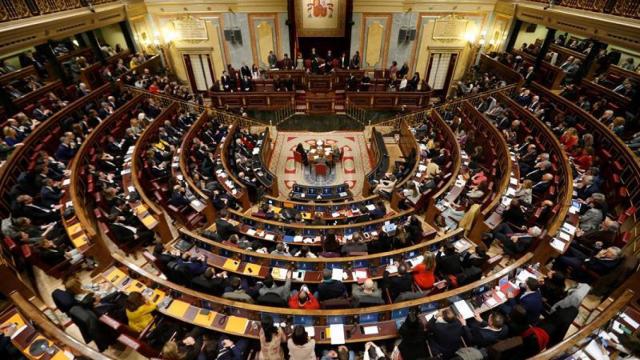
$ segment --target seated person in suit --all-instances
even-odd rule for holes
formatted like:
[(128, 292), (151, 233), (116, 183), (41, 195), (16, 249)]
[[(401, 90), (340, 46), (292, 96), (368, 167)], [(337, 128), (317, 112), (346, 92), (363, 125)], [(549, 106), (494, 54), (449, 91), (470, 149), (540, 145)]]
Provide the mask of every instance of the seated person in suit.
[[(241, 360), (246, 358), (247, 354), (247, 350), (249, 345), (249, 341), (244, 338), (240, 338), (235, 341), (231, 340), (228, 336), (224, 335), (219, 339), (217, 350), (216, 360)], [(213, 358), (213, 356), (205, 358)], [(216, 353), (214, 350), (212, 353)]]
[(353, 234), (352, 239), (348, 240), (346, 244), (342, 246), (340, 253), (344, 256), (348, 256), (352, 253), (368, 253), (368, 248), (366, 243), (364, 243), (363, 239), (359, 232)]
[(453, 242), (449, 241), (445, 243), (442, 251), (438, 252), (436, 259), (436, 263), (439, 274), (448, 275), (456, 275), (460, 274), (463, 270), (461, 259), (459, 254), (457, 253)]
[(29, 195), (23, 194), (17, 197), (11, 208), (12, 217), (27, 217), (37, 224), (44, 224), (60, 220), (60, 212), (58, 210), (60, 205), (54, 205), (53, 208), (48, 208), (41, 204), (35, 203), (33, 198)]
[(540, 289), (543, 299), (545, 299), (547, 304), (551, 306), (565, 297), (567, 292), (566, 289), (565, 279), (566, 279), (565, 275), (562, 272), (550, 271), (546, 274), (546, 278), (544, 279)]
[(538, 289), (539, 289), (540, 285), (537, 279), (529, 276), (523, 284), (521, 284), (520, 293), (517, 297), (510, 297), (509, 301), (501, 308), (505, 313), (510, 314), (514, 306), (518, 304), (522, 306), (526, 311), (526, 318), (529, 324), (535, 325), (538, 321), (544, 306), (542, 296)]
[(323, 271), (323, 281), (318, 287), (317, 293), (317, 297), (319, 301), (323, 301), (337, 298), (341, 297), (345, 295), (347, 291), (346, 286), (339, 280), (332, 279), (332, 271), (326, 267)]
[(602, 208), (602, 203), (599, 201), (589, 201), (586, 206), (587, 210), (579, 217), (579, 229), (583, 232), (587, 232), (595, 230), (599, 228), (604, 218), (604, 214)]
[(585, 232), (581, 228), (576, 229), (576, 240), (581, 244), (590, 247), (601, 248), (611, 246), (615, 241), (619, 232), (620, 224), (609, 217), (605, 217), (598, 227)]
[(47, 208), (51, 208), (56, 205), (58, 205), (63, 194), (63, 192), (60, 188), (58, 183), (54, 182), (54, 180), (50, 178), (46, 178), (41, 189), (40, 194), (40, 201), (43, 207)]
[(535, 195), (540, 196), (545, 194), (548, 190), (551, 185), (552, 180), (553, 181), (554, 177), (551, 173), (547, 173), (542, 176), (542, 177), (540, 181), (535, 184), (532, 188), (532, 193)]
[(216, 230), (220, 240), (225, 240), (229, 238), (233, 234), (237, 233), (236, 227), (226, 220), (229, 215), (226, 209), (222, 209), (219, 213), (219, 217), (215, 220)]
[(529, 248), (534, 241), (534, 239), (538, 237), (542, 234), (542, 230), (538, 226), (529, 227), (525, 233), (516, 233), (511, 229), (509, 225), (505, 223), (501, 223), (494, 229), (492, 233), (495, 239), (498, 239), (502, 244), (505, 254), (512, 256), (524, 252)]
[(226, 285), (226, 272), (215, 273), (215, 269), (209, 266), (205, 271), (205, 272), (195, 277), (191, 280), (191, 284), (194, 289), (202, 292), (217, 296), (222, 296)]
[(383, 201), (379, 201), (376, 205), (376, 208), (369, 213), (371, 221), (372, 220), (379, 219), (384, 217), (385, 216), (387, 212), (386, 207)]
[(177, 207), (181, 207), (186, 206), (190, 204), (190, 200), (188, 198), (186, 194), (186, 190), (180, 185), (175, 185), (173, 189), (169, 203)]
[(286, 280), (284, 284), (279, 286), (275, 282), (273, 278), (270, 273), (266, 276), (263, 282), (263, 286), (258, 290), (259, 297), (257, 302), (261, 303), (261, 299), (263, 299), (269, 295), (276, 296), (285, 305), (290, 296), (291, 292), (291, 284), (293, 272), (292, 271), (288, 271)]
[(553, 269), (557, 271), (561, 271), (565, 272), (569, 269), (571, 278), (581, 282), (585, 282), (589, 283), (592, 279), (592, 275), (582, 269), (583, 268), (600, 276), (608, 274), (620, 264), (622, 260), (622, 249), (612, 246), (601, 250), (596, 254), (592, 256), (586, 254), (572, 245), (565, 254), (556, 258), (553, 265)]
[(489, 316), (487, 321), (485, 321), (481, 318), (479, 313), (476, 310), (474, 318), (468, 322), (461, 316), (457, 317), (462, 325), (465, 333), (465, 340), (469, 343), (481, 347), (487, 347), (508, 337), (508, 330), (505, 324), (505, 318), (500, 312), (492, 312)]
[(146, 229), (142, 223), (131, 213), (130, 209), (126, 209), (127, 205), (122, 199), (116, 199), (109, 216), (109, 221), (108, 226), (112, 234), (111, 238), (119, 243), (124, 244), (132, 242), (134, 240), (142, 244), (148, 244), (154, 239), (155, 235), (153, 231)]
[(397, 276), (390, 276), (390, 272), (385, 269), (381, 283), (381, 287), (388, 290), (391, 300), (395, 300), (401, 293), (405, 293), (412, 292), (412, 288), (413, 280), (411, 272), (409, 272), (405, 264), (394, 265), (397, 269)]
[(449, 308), (446, 308), (441, 311), (428, 322), (427, 329), (429, 346), (434, 357), (441, 356), (447, 359), (452, 357), (457, 350), (462, 346), (462, 337), (464, 333), (462, 325), (456, 316), (453, 310)]
[(253, 299), (247, 292), (242, 285), (242, 280), (237, 277), (233, 277), (229, 279), (228, 285), (224, 292), (222, 296), (227, 299), (243, 302), (250, 303), (254, 303)]
[(356, 283), (352, 284), (352, 296), (357, 300), (359, 304), (384, 304), (382, 297), (382, 291), (378, 288), (376, 283), (370, 278), (368, 278), (360, 285)]
[(162, 359), (171, 359), (192, 360), (208, 358), (216, 358), (217, 345), (214, 340), (210, 338), (203, 328), (196, 326), (190, 331), (179, 338), (179, 341), (174, 339), (173, 338), (164, 345), (162, 349)]
[(595, 193), (599, 193), (600, 191), (599, 184), (594, 181), (594, 177), (590, 175), (586, 175), (581, 177), (581, 178), (574, 187), (577, 192), (579, 198), (584, 200), (590, 197)]

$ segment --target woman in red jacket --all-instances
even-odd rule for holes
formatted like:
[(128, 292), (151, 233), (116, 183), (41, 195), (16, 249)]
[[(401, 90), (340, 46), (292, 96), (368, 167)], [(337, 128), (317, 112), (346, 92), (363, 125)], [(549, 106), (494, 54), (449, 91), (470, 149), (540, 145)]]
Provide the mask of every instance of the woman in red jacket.
[(423, 254), (424, 259), (422, 263), (414, 267), (412, 271), (413, 273), (414, 282), (423, 290), (430, 289), (433, 285), (435, 281), (435, 276), (434, 274), (436, 266), (436, 258), (434, 253), (428, 251)]
[(291, 295), (288, 302), (290, 309), (309, 309), (311, 310), (320, 309), (320, 305), (318, 301), (308, 289), (304, 285), (303, 288), (298, 292)]
[(575, 128), (571, 127), (572, 128), (569, 128), (564, 132), (560, 138), (560, 142), (564, 145), (564, 149), (569, 153), (572, 149), (578, 142), (577, 130)]
[(593, 149), (589, 147), (585, 147), (580, 149), (580, 151), (574, 156), (573, 161), (576, 166), (580, 169), (584, 170), (588, 169), (592, 166), (593, 160)]

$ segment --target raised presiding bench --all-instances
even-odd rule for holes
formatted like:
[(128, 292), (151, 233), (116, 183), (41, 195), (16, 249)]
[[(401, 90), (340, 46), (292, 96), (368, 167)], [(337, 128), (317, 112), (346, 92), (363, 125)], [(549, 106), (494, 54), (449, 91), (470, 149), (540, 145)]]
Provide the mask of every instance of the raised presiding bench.
[(413, 109), (424, 107), (428, 105), (431, 92), (411, 92), (371, 91), (355, 92), (349, 91), (346, 94), (347, 102), (351, 104), (366, 108), (380, 110), (398, 108), (404, 106)]

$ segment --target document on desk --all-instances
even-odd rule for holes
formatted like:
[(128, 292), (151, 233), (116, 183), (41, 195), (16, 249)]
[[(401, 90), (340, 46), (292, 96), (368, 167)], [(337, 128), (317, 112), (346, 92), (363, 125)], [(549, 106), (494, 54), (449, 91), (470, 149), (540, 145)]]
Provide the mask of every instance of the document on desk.
[(602, 360), (609, 359), (609, 356), (607, 352), (603, 348), (596, 340), (592, 340), (584, 349), (584, 351), (588, 354), (590, 358), (595, 359)]
[(239, 268), (240, 262), (236, 260), (231, 259), (227, 259), (223, 265), (224, 270), (235, 271)]
[(307, 326), (306, 325), (305, 330), (309, 338), (314, 338), (315, 336), (315, 327), (313, 326)]
[(551, 241), (550, 245), (555, 249), (560, 252), (564, 252), (566, 243), (561, 240), (555, 238)]
[(280, 268), (274, 267), (272, 270), (271, 274), (274, 279), (279, 280), (285, 280), (287, 276), (288, 272), (288, 270), (284, 268)]
[(259, 276), (260, 271), (261, 269), (261, 265), (251, 263), (247, 263), (244, 269), (243, 274), (247, 275), (258, 276)]
[(342, 281), (344, 272), (343, 271), (341, 268), (336, 268), (332, 269), (332, 278), (333, 280)]
[(634, 320), (625, 313), (622, 313), (620, 316), (626, 323), (634, 329), (637, 329), (640, 325), (639, 323)]
[(368, 274), (366, 270), (356, 270), (355, 273), (355, 277), (356, 281), (365, 280), (368, 278)]
[(338, 345), (345, 344), (345, 338), (344, 325), (342, 324), (334, 324), (330, 325), (330, 332), (331, 344), (334, 345)]
[(366, 335), (375, 335), (379, 334), (378, 326), (367, 326), (363, 328), (365, 336)]
[(245, 332), (249, 322), (246, 318), (242, 318), (234, 316), (229, 316), (225, 327), (225, 330), (233, 333), (242, 334), (242, 336)]
[(462, 316), (464, 319), (468, 319), (474, 317), (474, 313), (470, 306), (469, 305), (466, 300), (460, 300), (458, 301), (457, 301), (453, 304), (454, 308), (458, 314)]

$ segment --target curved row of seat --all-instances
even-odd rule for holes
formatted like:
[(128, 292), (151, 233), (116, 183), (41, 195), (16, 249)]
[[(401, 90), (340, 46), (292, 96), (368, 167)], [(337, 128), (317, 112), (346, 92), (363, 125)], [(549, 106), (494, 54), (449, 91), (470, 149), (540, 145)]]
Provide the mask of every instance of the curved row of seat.
[[(253, 306), (201, 294), (162, 279), (151, 273), (147, 273), (115, 255), (119, 268), (124, 270), (124, 278), (114, 269), (107, 270), (103, 275), (125, 291), (139, 290), (141, 287), (130, 281), (124, 287), (126, 273), (141, 277), (138, 281), (164, 289), (165, 293), (172, 289), (183, 296), (179, 299), (175, 297), (172, 302), (160, 307), (160, 312), (171, 317), (223, 332), (250, 337), (257, 337), (256, 328), (248, 325), (258, 317), (260, 312), (268, 312), (280, 317), (312, 315), (318, 317), (317, 340), (322, 343), (330, 341), (320, 335), (331, 321), (330, 316), (342, 316), (341, 323), (352, 324), (357, 320), (361, 322), (368, 321), (377, 322), (380, 330), (379, 336), (364, 336), (354, 327), (348, 342), (396, 337), (396, 327), (394, 319), (403, 317), (403, 309), (410, 306), (420, 306), (423, 313), (433, 310), (428, 304), (435, 303), (439, 307), (447, 305), (445, 299), (455, 295), (472, 299), (482, 289), (491, 289), (503, 275), (511, 274), (532, 260), (533, 255), (528, 253), (509, 266), (473, 283), (451, 290), (413, 300), (362, 309), (319, 310), (317, 314), (305, 310), (302, 314), (290, 309), (272, 308), (257, 305)], [(371, 270), (373, 278), (379, 276), (391, 259), (404, 260), (414, 258), (421, 250), (437, 247), (442, 243), (459, 237), (461, 229), (413, 246), (379, 254), (331, 259), (303, 259), (262, 254), (247, 251), (209, 240), (182, 228), (181, 233), (195, 243), (202, 243), (200, 253), (206, 253), (207, 261), (211, 266), (237, 274), (258, 277), (265, 277), (270, 267), (287, 267), (290, 262), (298, 263), (297, 268), (305, 268), (304, 263), (313, 263), (304, 275), (304, 283), (318, 281), (317, 273), (332, 263), (351, 263), (350, 267), (355, 270), (363, 266)], [(506, 157), (501, 170), (500, 183), (490, 202), (493, 206), (484, 216), (489, 216), (500, 202), (501, 196), (509, 185), (510, 171), (506, 164), (511, 162), (506, 145), (497, 151), (502, 151)], [(147, 136), (154, 137), (162, 123), (157, 119), (163, 119), (161, 114), (152, 125), (146, 128), (134, 151), (133, 162), (142, 160)], [(472, 128), (487, 120), (477, 114), (469, 102), (462, 102), (459, 106), (463, 113), (474, 120), (463, 119), (464, 125)], [(479, 130), (494, 143), (501, 143), (502, 135), (487, 122), (485, 128)], [(132, 170), (134, 184), (144, 178), (139, 175), (142, 165)], [(166, 113), (169, 118), (179, 105), (175, 102), (167, 107)], [(150, 209), (157, 203), (146, 195), (142, 200)], [(255, 219), (237, 212), (236, 216), (262, 223), (268, 223), (261, 219)], [(143, 195), (149, 188), (140, 183), (134, 188)], [(214, 302), (213, 311), (205, 314), (208, 307), (203, 301)], [(158, 217), (164, 216), (164, 208), (158, 207)], [(560, 210), (554, 220), (564, 218)], [(88, 221), (87, 228), (96, 229), (95, 225)], [(99, 135), (86, 138), (96, 142)], [(307, 323), (305, 319), (293, 319), (303, 323)], [(259, 271), (248, 263), (260, 266)], [(546, 141), (540, 132), (541, 143)], [(162, 302), (162, 297), (157, 297), (158, 304)], [(180, 169), (186, 168), (180, 160)], [(243, 331), (238, 325), (245, 323)], [(451, 190), (444, 186), (440, 191)], [(120, 114), (125, 119), (124, 108)], [(183, 146), (186, 142), (186, 136), (182, 141)], [(450, 184), (457, 177), (451, 177)], [(208, 200), (205, 193), (200, 195)], [(533, 122), (527, 127), (535, 127)], [(193, 126), (187, 134), (192, 134)]]

